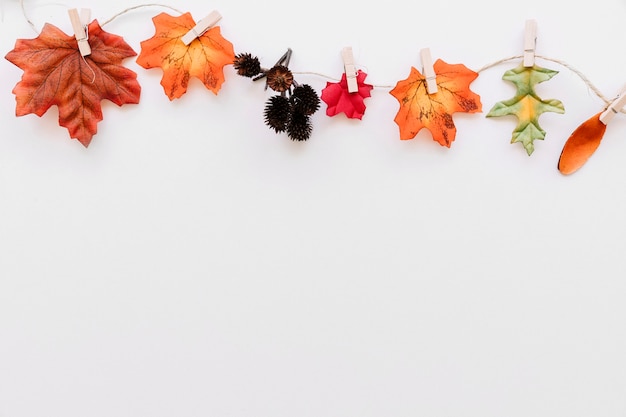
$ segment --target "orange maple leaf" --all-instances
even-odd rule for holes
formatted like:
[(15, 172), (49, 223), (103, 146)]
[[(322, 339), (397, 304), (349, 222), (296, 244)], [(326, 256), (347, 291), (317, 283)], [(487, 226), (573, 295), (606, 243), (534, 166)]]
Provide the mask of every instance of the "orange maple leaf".
[(161, 84), (170, 100), (181, 97), (187, 90), (188, 84), (191, 77), (195, 77), (201, 80), (208, 89), (217, 94), (224, 80), (223, 67), (234, 62), (234, 49), (232, 44), (222, 37), (219, 26), (214, 26), (186, 46), (181, 39), (196, 25), (190, 13), (186, 13), (178, 17), (171, 16), (166, 13), (161, 13), (153, 18), (156, 32), (152, 38), (141, 42), (141, 51), (137, 59), (137, 63), (146, 69), (155, 68), (163, 68), (163, 74)]
[(39, 36), (34, 39), (18, 39), (13, 50), (4, 57), (24, 71), (21, 81), (14, 87), (13, 92), (16, 96), (16, 115), (21, 116), (32, 113), (41, 116), (54, 104), (59, 108), (59, 125), (67, 128), (71, 137), (79, 140), (86, 148), (97, 131), (97, 123), (103, 119), (100, 100), (107, 99), (118, 105), (138, 103), (141, 89), (136, 79), (136, 73), (120, 65), (123, 59), (136, 55), (133, 49), (120, 37), (103, 31), (95, 19), (88, 27), (91, 55), (81, 57), (75, 37), (67, 35), (51, 24), (45, 24)]
[(473, 113), (482, 111), (480, 97), (469, 89), (469, 85), (479, 74), (460, 64), (448, 64), (439, 59), (434, 64), (438, 91), (433, 94), (427, 94), (425, 77), (412, 66), (410, 76), (405, 80), (401, 81), (389, 92), (400, 102), (400, 108), (394, 120), (399, 126), (401, 140), (413, 139), (422, 128), (426, 128), (431, 131), (434, 140), (444, 146), (449, 147), (455, 138), (456, 130), (452, 117), (453, 112), (462, 112)]

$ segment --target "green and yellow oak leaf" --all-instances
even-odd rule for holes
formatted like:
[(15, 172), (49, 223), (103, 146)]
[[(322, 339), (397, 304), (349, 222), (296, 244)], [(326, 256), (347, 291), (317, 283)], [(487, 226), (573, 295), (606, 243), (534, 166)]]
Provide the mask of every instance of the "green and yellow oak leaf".
[(521, 64), (516, 68), (505, 72), (502, 79), (513, 82), (518, 90), (513, 98), (496, 103), (486, 117), (496, 117), (508, 115), (513, 115), (517, 117), (518, 123), (512, 134), (511, 143), (520, 142), (530, 156), (534, 150), (534, 140), (544, 140), (546, 133), (539, 124), (538, 120), (540, 115), (546, 112), (564, 113), (564, 107), (561, 101), (554, 99), (543, 100), (537, 94), (534, 89), (537, 84), (550, 79), (559, 72), (537, 66), (525, 67)]

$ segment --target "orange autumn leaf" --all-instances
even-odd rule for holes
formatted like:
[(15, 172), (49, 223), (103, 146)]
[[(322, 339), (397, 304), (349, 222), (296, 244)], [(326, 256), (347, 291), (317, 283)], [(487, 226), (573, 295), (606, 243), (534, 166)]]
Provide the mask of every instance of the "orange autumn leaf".
[(438, 91), (433, 94), (427, 94), (425, 77), (413, 67), (408, 78), (400, 82), (389, 92), (400, 102), (400, 108), (394, 120), (399, 126), (401, 140), (413, 139), (422, 128), (430, 130), (434, 140), (443, 146), (449, 147), (455, 138), (456, 130), (452, 117), (453, 112), (462, 112), (473, 113), (482, 111), (480, 97), (469, 89), (470, 83), (477, 78), (478, 74), (461, 64), (449, 64), (439, 59), (434, 64)]
[(560, 156), (558, 164), (558, 168), (561, 173), (565, 175), (571, 174), (584, 165), (589, 158), (597, 149), (605, 133), (607, 126), (600, 119), (602, 112), (593, 116), (578, 127), (571, 135), (566, 142)]
[(181, 97), (187, 90), (190, 79), (194, 77), (199, 78), (208, 89), (217, 94), (224, 81), (223, 69), (225, 65), (232, 64), (234, 60), (234, 49), (232, 44), (222, 37), (219, 26), (214, 26), (192, 41), (189, 45), (185, 45), (181, 38), (185, 36), (196, 25), (190, 13), (186, 13), (178, 17), (174, 17), (162, 12), (153, 18), (156, 31), (153, 37), (141, 43), (141, 51), (137, 59), (137, 63), (146, 69), (155, 68), (162, 68), (163, 72), (161, 84), (170, 100)]
[(103, 119), (101, 101), (107, 99), (118, 105), (138, 103), (141, 89), (134, 72), (120, 65), (123, 59), (136, 55), (133, 49), (120, 37), (103, 31), (96, 20), (88, 26), (91, 55), (81, 57), (75, 37), (67, 35), (51, 24), (46, 24), (36, 39), (18, 39), (13, 50), (8, 53), (5, 58), (24, 71), (21, 81), (13, 89), (16, 99), (16, 115), (21, 116), (32, 113), (41, 116), (54, 104), (58, 107), (59, 125), (68, 129), (71, 137), (79, 140), (86, 148), (97, 131), (97, 123)]

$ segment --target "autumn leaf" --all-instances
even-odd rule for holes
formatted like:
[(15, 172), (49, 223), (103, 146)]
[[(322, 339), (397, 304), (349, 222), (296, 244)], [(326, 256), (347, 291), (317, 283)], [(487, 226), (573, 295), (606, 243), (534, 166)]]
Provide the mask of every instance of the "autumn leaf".
[(517, 89), (516, 95), (510, 99), (496, 103), (486, 117), (496, 117), (508, 115), (515, 115), (518, 119), (518, 124), (513, 132), (511, 143), (520, 142), (530, 156), (534, 150), (534, 140), (544, 140), (546, 132), (540, 126), (538, 120), (540, 115), (546, 112), (564, 113), (564, 106), (559, 100), (553, 99), (544, 100), (539, 97), (534, 90), (536, 84), (550, 79), (559, 72), (537, 66), (525, 67), (521, 64), (516, 68), (505, 72), (503, 79), (514, 83)]
[(356, 118), (361, 119), (364, 114), (366, 107), (363, 100), (371, 96), (370, 92), (374, 86), (364, 83), (367, 74), (360, 70), (357, 73), (357, 79), (358, 91), (351, 93), (348, 90), (347, 78), (345, 72), (342, 76), (341, 80), (337, 83), (327, 82), (326, 87), (322, 90), (321, 99), (328, 105), (326, 114), (331, 117), (343, 112), (349, 118)]
[(60, 125), (67, 128), (71, 137), (79, 140), (86, 148), (97, 131), (97, 123), (103, 119), (100, 100), (107, 99), (118, 105), (138, 103), (141, 89), (134, 72), (120, 65), (123, 59), (136, 55), (133, 49), (120, 37), (103, 31), (97, 21), (93, 21), (88, 28), (91, 55), (81, 57), (75, 37), (67, 35), (51, 24), (45, 24), (39, 36), (34, 39), (18, 39), (13, 50), (4, 57), (24, 71), (21, 81), (14, 87), (13, 92), (16, 96), (16, 115), (21, 116), (32, 113), (41, 116), (54, 104), (58, 107)]
[(223, 69), (225, 65), (232, 64), (234, 60), (234, 52), (233, 45), (222, 37), (219, 26), (214, 26), (187, 45), (181, 40), (196, 24), (189, 12), (177, 17), (162, 13), (152, 18), (157, 32), (152, 38), (141, 42), (141, 50), (136, 62), (146, 69), (155, 68), (162, 68), (163, 72), (161, 84), (170, 100), (181, 97), (186, 91), (191, 77), (195, 77), (201, 80), (208, 89), (217, 94), (224, 81)]
[(589, 158), (597, 149), (605, 133), (607, 125), (600, 120), (601, 112), (593, 116), (578, 127), (571, 135), (566, 142), (560, 156), (558, 164), (558, 168), (561, 173), (565, 175), (571, 174), (584, 165)]
[(425, 77), (413, 67), (407, 80), (399, 81), (390, 92), (400, 103), (400, 108), (394, 120), (400, 128), (400, 136), (402, 140), (412, 139), (423, 128), (430, 130), (434, 140), (443, 146), (449, 147), (455, 138), (456, 130), (452, 117), (453, 112), (464, 112), (471, 113), (480, 112), (482, 108), (480, 97), (469, 89), (470, 83), (479, 75), (461, 64), (449, 64), (439, 59), (434, 64), (438, 91), (433, 94), (427, 94)]

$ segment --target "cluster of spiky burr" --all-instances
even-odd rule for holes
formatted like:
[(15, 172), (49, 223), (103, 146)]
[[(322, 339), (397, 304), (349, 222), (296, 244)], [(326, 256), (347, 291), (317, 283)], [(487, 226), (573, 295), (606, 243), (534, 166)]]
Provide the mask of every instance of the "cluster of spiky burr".
[(309, 117), (320, 108), (320, 101), (319, 97), (313, 88), (306, 84), (298, 84), (294, 79), (293, 75), (288, 66), (292, 51), (288, 50), (271, 69), (263, 69), (257, 57), (247, 53), (238, 54), (235, 58), (234, 67), (239, 75), (251, 78), (255, 81), (265, 78), (266, 82), (265, 88), (269, 88), (278, 93), (270, 98), (266, 103), (264, 113), (265, 124), (278, 133), (286, 132), (289, 138), (295, 141), (305, 141), (309, 139), (313, 128)]

